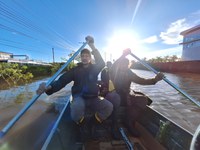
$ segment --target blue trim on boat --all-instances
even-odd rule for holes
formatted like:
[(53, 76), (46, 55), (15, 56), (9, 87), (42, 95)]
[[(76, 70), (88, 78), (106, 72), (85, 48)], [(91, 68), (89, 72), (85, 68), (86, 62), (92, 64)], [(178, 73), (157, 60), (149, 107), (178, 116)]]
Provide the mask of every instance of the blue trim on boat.
[(59, 124), (64, 113), (66, 109), (69, 104), (70, 100), (70, 98), (67, 98), (67, 100), (64, 106), (64, 107), (61, 112), (52, 129), (50, 132), (50, 133), (47, 138), (41, 149), (42, 150), (46, 150), (55, 132)]

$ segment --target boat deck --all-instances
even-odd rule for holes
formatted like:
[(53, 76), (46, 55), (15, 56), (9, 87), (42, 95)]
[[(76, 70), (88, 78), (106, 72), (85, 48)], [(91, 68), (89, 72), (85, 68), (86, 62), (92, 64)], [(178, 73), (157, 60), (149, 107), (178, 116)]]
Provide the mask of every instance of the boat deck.
[[(52, 138), (50, 143), (47, 148), (49, 150), (62, 150), (66, 149), (75, 150), (120, 150), (124, 149), (145, 150), (159, 150), (174, 149), (178, 150), (189, 149), (190, 143), (192, 138), (192, 134), (187, 131), (168, 119), (163, 116), (159, 113), (149, 107), (148, 106), (144, 113), (143, 117), (141, 117), (136, 125), (136, 129), (139, 131), (141, 136), (138, 138), (132, 137), (127, 130), (123, 125), (123, 119), (119, 120), (120, 126), (123, 130), (127, 138), (122, 140), (117, 141), (112, 139), (111, 132), (111, 120), (107, 120), (102, 123), (102, 128), (97, 129), (98, 139), (96, 140), (88, 137), (82, 138), (82, 142), (80, 142), (80, 134), (79, 127), (71, 120), (69, 114), (71, 110), (67, 109), (62, 118), (57, 131)], [(118, 111), (119, 118), (125, 118), (123, 116), (126, 108), (122, 106), (119, 112)]]
[[(140, 138), (136, 138), (132, 136), (126, 132), (127, 137), (128, 137), (129, 142), (130, 142), (132, 147), (128, 146), (124, 140), (112, 140), (112, 138), (108, 139), (92, 141), (92, 140), (85, 143), (83, 147), (83, 149), (90, 150), (123, 150), (127, 149), (142, 150), (155, 150), (157, 149), (162, 150), (166, 150), (166, 148), (165, 148), (152, 137), (140, 124), (137, 124), (137, 128), (139, 132), (140, 130), (141, 136)], [(126, 131), (126, 129), (124, 130)]]
[(94, 139), (87, 137), (85, 137), (80, 143), (80, 134), (78, 126), (72, 121), (70, 119), (69, 114), (68, 116), (66, 112), (65, 114), (62, 118), (61, 122), (56, 133), (54, 135), (50, 143), (47, 148), (49, 150), (62, 150), (66, 149), (75, 150), (122, 150), (126, 149), (143, 150), (156, 150), (154, 149), (164, 150), (166, 149), (154, 138), (143, 126), (138, 123), (136, 125), (137, 130), (139, 131), (141, 135), (140, 138), (136, 138), (130, 135), (130, 134), (125, 127), (124, 127), (122, 122), (120, 122), (122, 128), (128, 140), (128, 143), (127, 140), (122, 138), (122, 140), (113, 140), (112, 136), (111, 135), (111, 120), (107, 120), (107, 121), (103, 123), (101, 128), (97, 129), (98, 139)]
[[(51, 143), (49, 144), (48, 149), (49, 150), (62, 150), (66, 149), (75, 150), (120, 150), (131, 149), (131, 148), (127, 146), (126, 142), (123, 140), (114, 140), (109, 136), (104, 136), (97, 140), (90, 139), (85, 142), (81, 142), (81, 143), (76, 141), (76, 135), (73, 133), (72, 133), (74, 129), (70, 128), (72, 129), (65, 130), (66, 126), (64, 128), (64, 123), (62, 128), (62, 130), (60, 126), (59, 130), (53, 138)], [(141, 137), (139, 138), (135, 138), (128, 134), (127, 135), (128, 138), (131, 145), (134, 150), (153, 150), (157, 149), (161, 150), (165, 150), (165, 148), (159, 143), (143, 128), (138, 123), (138, 126), (136, 127), (140, 128), (140, 133), (142, 133)], [(109, 133), (106, 135), (110, 135)]]

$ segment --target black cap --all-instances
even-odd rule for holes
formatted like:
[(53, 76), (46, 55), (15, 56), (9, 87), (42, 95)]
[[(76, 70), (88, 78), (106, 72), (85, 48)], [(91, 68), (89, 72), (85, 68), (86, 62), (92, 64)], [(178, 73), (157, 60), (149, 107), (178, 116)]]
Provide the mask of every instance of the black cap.
[(81, 56), (83, 53), (88, 54), (91, 56), (91, 54), (90, 50), (89, 50), (85, 48), (85, 50), (84, 48), (81, 52)]

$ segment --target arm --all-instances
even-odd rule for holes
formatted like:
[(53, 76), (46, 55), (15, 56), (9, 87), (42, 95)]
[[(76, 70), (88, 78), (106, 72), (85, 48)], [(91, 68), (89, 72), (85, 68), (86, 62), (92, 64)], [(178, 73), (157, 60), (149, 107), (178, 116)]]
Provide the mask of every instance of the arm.
[[(119, 73), (120, 69), (120, 64), (124, 64), (124, 62), (123, 62), (126, 58), (125, 57), (129, 54), (131, 53), (130, 49), (125, 49), (123, 52), (122, 56), (117, 59), (114, 63), (110, 69), (110, 76), (112, 81), (115, 81), (116, 75)], [(126, 67), (125, 65), (126, 69), (128, 69), (128, 63)]]
[[(162, 78), (164, 77), (164, 74), (160, 73), (157, 74), (154, 78), (148, 79), (142, 78), (137, 75), (134, 73), (129, 69), (128, 68), (128, 73), (129, 79), (133, 82), (143, 85), (151, 85), (155, 84), (159, 81), (163, 79)], [(122, 61), (128, 54), (131, 54), (131, 50), (129, 49), (125, 49), (123, 52), (122, 56), (113, 64), (111, 72), (112, 72), (112, 75), (111, 76), (114, 81), (115, 78), (116, 73), (117, 75), (118, 70), (118, 66), (120, 63), (124, 63), (120, 61)]]
[(64, 74), (60, 76), (60, 78), (51, 84), (51, 88), (48, 90), (46, 92), (47, 95), (50, 95), (60, 90), (64, 87), (69, 83), (72, 81), (73, 81), (73, 69), (69, 71), (64, 73)]
[(134, 73), (130, 70), (129, 69), (130, 78), (131, 76), (131, 81), (137, 83), (137, 84), (146, 85), (153, 85), (157, 83), (158, 81), (162, 80), (163, 76), (163, 74), (161, 73), (158, 74), (153, 78), (148, 79), (140, 77)]
[(90, 52), (94, 55), (96, 66), (95, 65), (96, 68), (98, 73), (105, 67), (105, 63), (101, 55), (98, 50), (98, 48), (97, 50), (94, 44), (94, 40), (93, 37), (89, 36), (87, 36), (86, 38), (86, 42), (87, 41), (89, 46), (92, 50), (92, 52)]
[(105, 63), (102, 57), (101, 56), (101, 55), (97, 49), (93, 50), (92, 51), (93, 56), (94, 55), (96, 66), (99, 70), (99, 72), (105, 67)]
[(118, 70), (118, 66), (126, 56), (130, 53), (131, 53), (130, 49), (125, 49), (123, 52), (122, 56), (117, 59), (113, 64), (111, 68), (111, 72)]

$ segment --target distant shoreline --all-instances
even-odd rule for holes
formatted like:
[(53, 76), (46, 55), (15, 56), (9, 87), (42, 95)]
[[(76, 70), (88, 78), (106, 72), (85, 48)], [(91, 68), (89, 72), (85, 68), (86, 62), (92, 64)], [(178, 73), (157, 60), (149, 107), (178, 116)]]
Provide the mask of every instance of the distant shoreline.
[[(164, 72), (177, 73), (179, 72), (184, 73), (200, 73), (200, 60), (195, 60), (197, 61), (185, 61), (169, 62), (163, 62), (149, 63), (147, 62), (148, 64), (158, 71)], [(133, 69), (135, 69), (148, 70), (148, 69), (138, 62), (136, 63), (135, 63), (130, 67)]]

